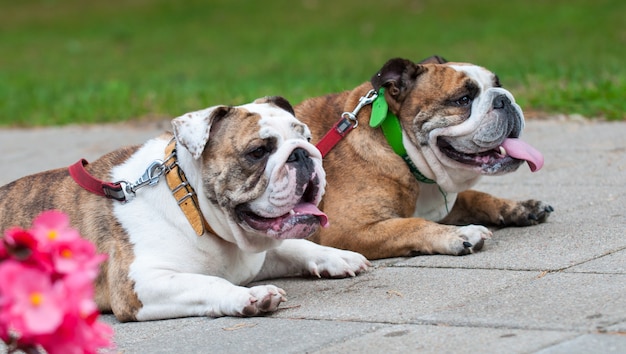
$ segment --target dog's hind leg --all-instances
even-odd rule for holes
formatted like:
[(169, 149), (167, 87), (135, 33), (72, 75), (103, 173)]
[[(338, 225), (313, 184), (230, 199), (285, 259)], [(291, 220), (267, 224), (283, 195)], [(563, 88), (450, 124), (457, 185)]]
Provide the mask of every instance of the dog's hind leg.
[(501, 227), (512, 226), (525, 226), (534, 225), (545, 222), (550, 215), (552, 211), (554, 211), (553, 207), (544, 202), (535, 200), (516, 201), (495, 197), (489, 194), (472, 190), (459, 193), (456, 201), (450, 213), (443, 219), (439, 222), (446, 224), (455, 225), (467, 225), (472, 224), (489, 225)]

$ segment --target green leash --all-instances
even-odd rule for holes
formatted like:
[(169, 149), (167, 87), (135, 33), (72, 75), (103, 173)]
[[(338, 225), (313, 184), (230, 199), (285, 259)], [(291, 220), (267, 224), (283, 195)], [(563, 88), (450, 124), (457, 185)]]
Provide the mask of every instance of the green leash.
[[(384, 87), (381, 87), (378, 92), (378, 97), (372, 102), (372, 110), (369, 123), (371, 127), (376, 128), (380, 126), (389, 144), (397, 155), (403, 158), (415, 178), (420, 182), (428, 184), (437, 184), (434, 180), (428, 178), (421, 173), (409, 157), (402, 143), (402, 130), (398, 117), (388, 109), (388, 105), (384, 97)], [(447, 193), (438, 186), (439, 190), (443, 197), (446, 207), (446, 211), (449, 212), (448, 208)]]

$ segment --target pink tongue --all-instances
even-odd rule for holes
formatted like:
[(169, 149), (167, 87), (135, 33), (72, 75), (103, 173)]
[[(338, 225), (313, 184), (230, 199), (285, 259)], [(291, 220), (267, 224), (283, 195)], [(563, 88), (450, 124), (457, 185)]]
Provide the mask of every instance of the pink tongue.
[(327, 215), (324, 213), (313, 204), (311, 203), (299, 203), (293, 209), (296, 214), (308, 214), (313, 215), (318, 217), (320, 221), (320, 225), (323, 227), (327, 227), (329, 224)]
[(501, 146), (507, 151), (507, 154), (514, 158), (527, 161), (528, 164), (532, 172), (535, 172), (542, 168), (544, 161), (543, 155), (536, 149), (520, 139), (514, 138), (508, 138), (503, 142)]

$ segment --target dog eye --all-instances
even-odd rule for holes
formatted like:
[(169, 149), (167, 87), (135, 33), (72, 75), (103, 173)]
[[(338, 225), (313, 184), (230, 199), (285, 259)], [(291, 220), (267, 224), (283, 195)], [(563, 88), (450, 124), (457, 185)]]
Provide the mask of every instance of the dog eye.
[(266, 146), (261, 146), (254, 149), (247, 153), (247, 155), (251, 158), (255, 160), (259, 160), (263, 158), (267, 155), (268, 155), (270, 151), (269, 150)]
[(472, 98), (468, 95), (466, 95), (462, 97), (461, 98), (454, 101), (454, 104), (458, 106), (463, 107), (470, 105), (472, 102)]

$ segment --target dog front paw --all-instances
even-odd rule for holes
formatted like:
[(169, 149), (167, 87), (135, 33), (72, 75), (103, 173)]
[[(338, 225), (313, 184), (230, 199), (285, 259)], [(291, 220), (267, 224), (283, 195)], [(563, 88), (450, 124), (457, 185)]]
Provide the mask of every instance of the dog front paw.
[(505, 212), (500, 217), (500, 226), (530, 226), (545, 222), (554, 210), (552, 206), (544, 202), (535, 200), (525, 200), (527, 201), (516, 202), (514, 206)]
[(236, 311), (235, 315), (248, 317), (261, 315), (276, 311), (281, 303), (286, 301), (286, 293), (284, 290), (273, 285), (263, 285), (259, 286), (255, 286), (249, 289), (249, 292), (247, 297), (240, 309)]
[(314, 255), (307, 262), (308, 273), (317, 277), (338, 278), (353, 277), (357, 274), (368, 269), (371, 264), (364, 256), (358, 253), (350, 251), (342, 250), (330, 247), (321, 246), (316, 252), (310, 254)]
[(451, 237), (448, 238), (448, 246), (449, 254), (454, 255), (466, 255), (481, 250), (484, 244), (484, 240), (491, 238), (492, 232), (484, 226), (476, 225), (467, 225), (469, 226), (458, 227)]

